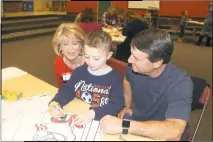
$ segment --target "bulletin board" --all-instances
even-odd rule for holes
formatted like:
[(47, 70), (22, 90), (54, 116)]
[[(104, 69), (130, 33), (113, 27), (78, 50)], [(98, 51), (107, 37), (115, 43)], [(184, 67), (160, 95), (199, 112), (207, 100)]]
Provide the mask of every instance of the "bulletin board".
[(128, 8), (137, 9), (160, 9), (160, 1), (150, 1), (152, 0), (148, 1), (149, 0), (145, 1), (128, 1)]

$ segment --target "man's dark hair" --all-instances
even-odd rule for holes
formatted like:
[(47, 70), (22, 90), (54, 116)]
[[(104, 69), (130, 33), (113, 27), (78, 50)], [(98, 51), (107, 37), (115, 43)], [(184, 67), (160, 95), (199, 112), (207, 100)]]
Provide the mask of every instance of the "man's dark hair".
[(174, 47), (173, 42), (169, 33), (163, 30), (159, 29), (151, 28), (153, 29), (149, 29), (142, 31), (135, 36), (132, 41), (131, 44), (132, 47), (136, 47), (139, 50), (149, 55), (149, 59), (151, 62), (155, 62), (161, 60), (163, 60), (163, 64), (167, 64), (170, 60), (171, 56), (173, 52)]

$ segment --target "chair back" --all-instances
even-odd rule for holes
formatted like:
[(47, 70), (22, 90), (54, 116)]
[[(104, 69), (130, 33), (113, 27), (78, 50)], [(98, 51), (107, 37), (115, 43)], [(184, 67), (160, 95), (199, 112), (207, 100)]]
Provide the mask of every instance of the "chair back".
[(207, 104), (208, 104), (211, 93), (210, 87), (209, 86), (205, 86), (205, 87), (199, 99), (199, 103), (204, 104), (202, 105), (207, 106)]
[(201, 114), (197, 123), (196, 127), (192, 136), (192, 137), (193, 138), (189, 137), (189, 141), (190, 141), (194, 142), (196, 135), (200, 125), (201, 121), (203, 117), (203, 115), (207, 106), (207, 105), (209, 101), (209, 99), (211, 95), (211, 90), (209, 85), (205, 86), (205, 87), (199, 99), (199, 103), (203, 104), (204, 107), (203, 108)]
[(107, 62), (108, 65), (117, 71), (122, 75), (123, 78), (125, 74), (125, 70), (128, 64), (127, 63), (114, 58), (110, 58)]

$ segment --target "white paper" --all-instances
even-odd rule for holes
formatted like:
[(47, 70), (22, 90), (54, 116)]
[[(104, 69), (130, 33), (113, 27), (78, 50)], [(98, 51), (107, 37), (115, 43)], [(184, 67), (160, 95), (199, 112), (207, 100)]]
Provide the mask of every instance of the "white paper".
[(103, 137), (100, 128), (99, 121), (93, 121), (88, 124), (83, 128), (78, 128), (74, 126), (74, 118), (70, 127), (68, 123), (72, 115), (70, 113), (66, 119), (67, 123), (56, 123), (51, 121), (50, 115), (48, 111), (48, 104), (52, 97), (45, 95), (41, 95), (37, 96), (31, 98), (23, 99), (13, 102), (9, 102), (2, 100), (2, 140), (5, 141), (46, 141), (46, 140), (50, 141), (54, 140), (55, 141), (90, 141), (88, 140), (97, 141), (103, 141)]
[(23, 128), (21, 127), (25, 127), (26, 129), (25, 128), (24, 135), (26, 137), (30, 135), (26, 134), (31, 132), (27, 130), (30, 128), (26, 128), (37, 123), (40, 123), (41, 119), (44, 115), (44, 114), (47, 110), (48, 106), (48, 104), (51, 98), (49, 96), (45, 96), (41, 95), (43, 97), (37, 96), (30, 99), (22, 99), (14, 102), (10, 102), (2, 100), (2, 126), (2, 140), (6, 141), (17, 140), (26, 140), (24, 139), (23, 138), (23, 136), (21, 136), (22, 138), (15, 138), (17, 133), (21, 133)]
[(17, 77), (27, 74), (27, 72), (21, 70), (15, 67), (7, 67), (9, 68), (2, 69), (2, 81), (12, 79), (16, 77)]
[[(44, 141), (48, 140), (61, 141), (103, 141), (103, 137), (99, 126), (99, 121), (95, 121), (95, 120), (92, 121), (83, 128), (78, 128), (74, 126), (74, 121), (73, 121), (71, 126), (68, 125), (68, 123), (58, 123), (50, 122), (50, 114), (49, 116), (47, 112), (41, 124), (47, 128), (43, 129), (45, 130), (37, 131), (33, 138), (34, 141)], [(68, 119), (74, 114), (69, 114), (66, 120), (70, 120)]]

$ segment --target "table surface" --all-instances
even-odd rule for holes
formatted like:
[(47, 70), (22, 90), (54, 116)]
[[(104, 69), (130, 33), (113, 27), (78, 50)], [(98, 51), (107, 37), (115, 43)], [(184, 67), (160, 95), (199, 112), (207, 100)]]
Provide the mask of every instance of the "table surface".
[[(55, 87), (33, 76), (29, 74), (27, 74), (22, 76), (14, 78), (10, 80), (6, 80), (2, 82), (2, 90), (6, 90), (5, 89), (9, 90), (13, 90), (20, 91), (23, 93), (23, 97), (30, 97), (44, 93), (48, 93), (49, 94), (53, 97), (57, 91), (59, 89)], [(64, 107), (64, 111), (67, 112), (78, 113), (82, 113), (87, 111), (90, 105), (85, 103), (84, 102), (80, 100), (75, 98), (73, 101)], [(128, 134), (130, 135), (122, 135), (123, 138), (128, 141), (132, 140), (137, 141), (153, 141), (153, 139), (143, 137), (132, 135)], [(115, 135), (103, 134), (105, 142), (106, 141), (125, 141), (120, 139), (119, 140), (120, 135)]]
[(205, 22), (193, 21), (195, 20), (191, 20), (187, 22), (190, 23), (199, 25), (203, 25), (204, 23)]

